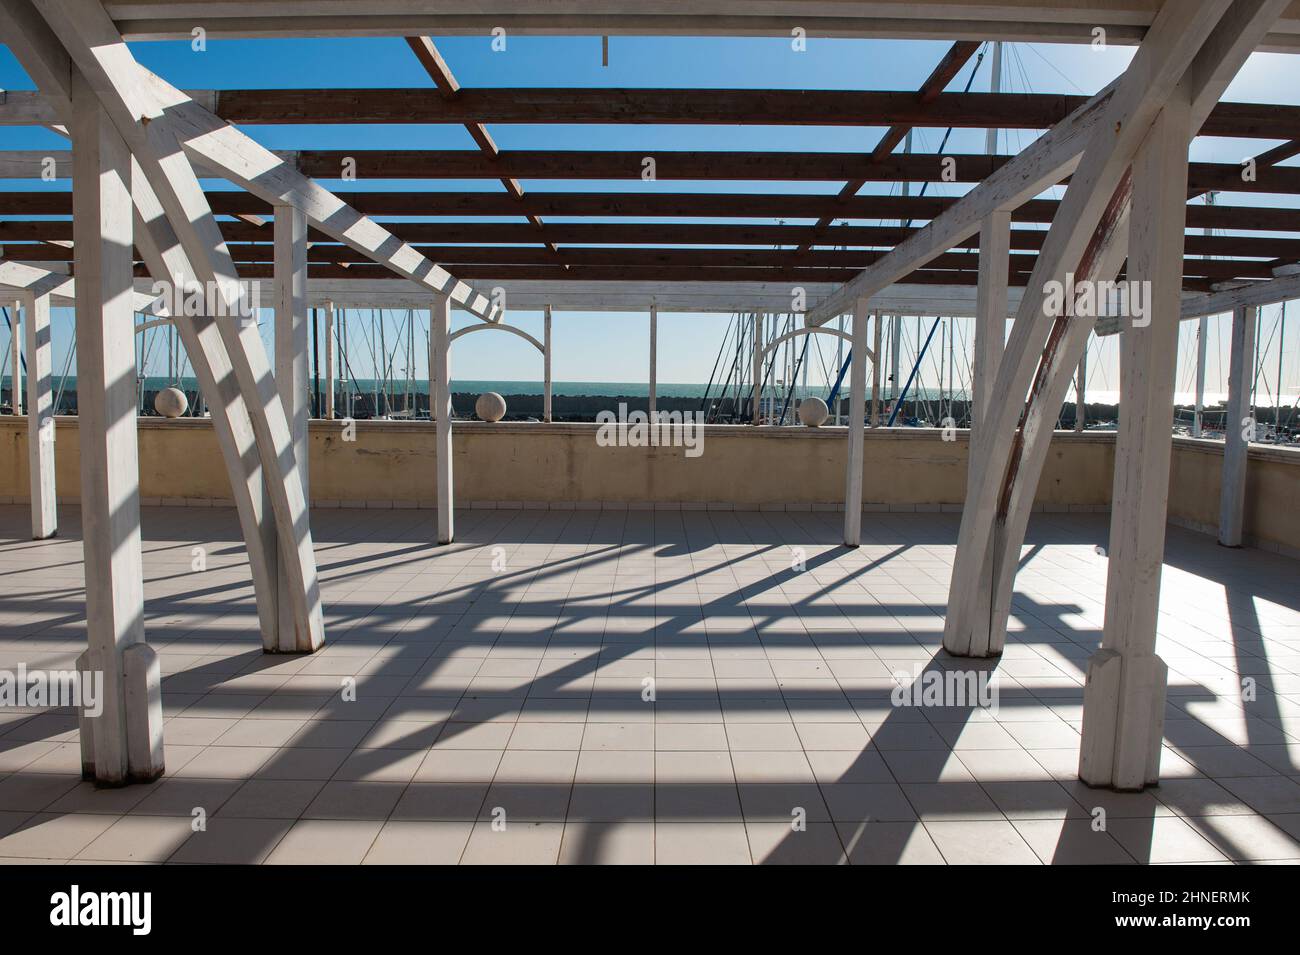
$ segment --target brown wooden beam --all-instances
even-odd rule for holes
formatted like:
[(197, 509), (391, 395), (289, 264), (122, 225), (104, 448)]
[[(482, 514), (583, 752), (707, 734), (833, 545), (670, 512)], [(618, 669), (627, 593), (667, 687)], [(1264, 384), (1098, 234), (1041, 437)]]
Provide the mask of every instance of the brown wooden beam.
[[(694, 268), (672, 267), (603, 266), (523, 265), (468, 264), (458, 267), (458, 274), (469, 280), (645, 281), (664, 282), (836, 282), (843, 282), (856, 273), (854, 269), (709, 267)], [(386, 273), (372, 264), (348, 265), (314, 264), (308, 268), (311, 277), (358, 278), (384, 278)], [(905, 282), (923, 284), (974, 284), (977, 273), (939, 270), (924, 270), (906, 278)], [(247, 278), (272, 278), (270, 263), (240, 264), (240, 276)]]
[[(462, 89), (431, 39), (422, 37), (407, 37), (406, 41), (435, 84), (444, 104), (458, 104), (463, 102)], [(480, 117), (467, 117), (461, 121), (483, 155), (492, 160), (498, 159), (499, 149)], [(499, 180), (513, 200), (520, 203), (527, 220), (539, 231), (545, 227), (540, 217), (525, 208), (523, 189), (517, 179), (503, 175)], [(552, 253), (556, 252), (555, 244), (548, 242), (547, 247)], [(427, 92), (422, 99), (428, 99)]]
[[(914, 96), (918, 108), (926, 115), (933, 116), (932, 106), (946, 87), (981, 45), (970, 41), (959, 41), (952, 46)], [(884, 134), (870, 154), (872, 158), (879, 159), (891, 154), (917, 124), (897, 121)], [(846, 182), (838, 194), (844, 198), (855, 196), (865, 185), (864, 180), (855, 179)], [(830, 226), (835, 218), (834, 214), (820, 217), (814, 228), (814, 232), (819, 235)], [(811, 247), (811, 242), (802, 247), (805, 252)]]
[[(458, 268), (465, 278), (473, 281), (528, 280), (679, 282), (713, 282), (840, 283), (856, 272), (852, 270), (832, 269), (703, 268), (699, 269), (664, 268), (599, 267), (521, 266), (468, 265)], [(901, 281), (908, 284), (977, 285), (978, 272), (970, 271), (923, 269), (905, 276)], [(310, 276), (321, 278), (383, 278), (382, 270), (369, 263), (349, 267), (323, 264), (310, 266)], [(271, 278), (271, 266), (266, 264), (241, 266), (240, 271), (245, 278)], [(1208, 291), (1213, 283), (1209, 280), (1193, 279), (1183, 282), (1186, 289)], [(1009, 277), (1011, 286), (1024, 286), (1030, 277), (1028, 273), (1017, 273)]]
[[(541, 215), (609, 217), (662, 217), (812, 219), (831, 213), (850, 219), (909, 219), (919, 223), (932, 219), (958, 200), (950, 197), (855, 196), (842, 199), (833, 195), (722, 193), (597, 193), (531, 192), (528, 201)], [(363, 214), (391, 216), (518, 216), (520, 211), (512, 198), (503, 192), (440, 192), (340, 191), (335, 193)], [(1187, 206), (1188, 227), (1248, 231), (1300, 232), (1300, 216), (1295, 208), (1191, 204)], [(0, 216), (71, 215), (71, 193), (66, 191), (0, 192)], [(269, 204), (240, 190), (207, 191), (206, 198), (217, 215), (271, 215)], [(1059, 204), (1054, 200), (1031, 200), (1012, 213), (1013, 221), (1024, 223), (1050, 223)]]
[[(739, 280), (719, 278), (723, 274), (734, 275), (747, 270), (767, 270), (802, 277), (810, 281), (839, 282), (877, 260), (885, 252), (868, 250), (817, 250), (806, 254), (787, 250), (596, 248), (563, 248), (557, 256), (544, 247), (440, 246), (416, 245), (417, 250), (429, 258), (457, 265), (457, 274), (466, 277), (508, 277), (536, 267), (558, 267), (576, 278), (605, 268), (614, 277), (621, 269), (627, 277), (654, 269), (690, 277), (676, 280)], [(1184, 263), (1186, 279), (1211, 282), (1238, 279), (1266, 279), (1272, 276), (1269, 261), (1189, 258)], [(369, 259), (347, 246), (314, 244), (308, 250), (309, 264), (343, 267), (352, 276), (369, 275)], [(272, 267), (272, 244), (231, 242), (227, 248), (243, 274), (248, 268)], [(926, 272), (975, 274), (978, 270), (978, 252), (945, 252), (926, 265)], [(47, 262), (68, 262), (71, 250), (61, 246), (46, 243), (15, 246), (14, 259)], [(1035, 264), (1035, 255), (1020, 253), (1010, 256), (1010, 276), (1028, 276)]]
[[(552, 242), (570, 245), (768, 246), (773, 255), (788, 255), (791, 248), (805, 246), (814, 236), (812, 226), (651, 223), (549, 223), (546, 236)], [(530, 244), (541, 241), (534, 227), (523, 223), (433, 222), (386, 223), (391, 233), (409, 243), (436, 243), (440, 249), (454, 249), (453, 243)], [(1293, 259), (1300, 256), (1300, 239), (1269, 237), (1188, 234), (1184, 246), (1188, 255)], [(72, 220), (13, 220), (0, 222), (0, 242), (7, 243), (10, 257), (23, 258), (22, 243), (66, 241), (73, 239)], [(893, 226), (837, 226), (816, 243), (821, 250), (833, 253), (835, 246), (889, 249), (906, 239), (916, 229)], [(237, 221), (221, 223), (222, 235), (230, 242), (269, 244), (273, 240), (272, 226)], [(1039, 250), (1047, 232), (1036, 229), (1012, 229), (1009, 247), (1021, 251)], [(331, 247), (335, 241), (312, 229), (308, 238), (317, 245)], [(954, 248), (978, 249), (979, 233)], [(860, 261), (860, 250), (850, 248), (847, 254), (858, 257), (839, 261)]]
[[(1029, 129), (1049, 129), (1087, 100), (1082, 96), (1040, 93), (942, 92), (979, 44), (967, 41), (955, 45), (933, 75), (949, 74), (929, 98), (919, 99), (917, 91), (568, 88), (462, 88), (457, 84), (439, 53), (425, 37), (406, 38), (443, 95), (430, 95), (428, 88), (226, 90), (215, 93), (217, 115), (240, 124), (441, 124), (502, 123), (611, 124), (632, 123), (730, 125), (882, 126)], [(1232, 102), (1218, 104), (1202, 128), (1200, 134), (1249, 138), (1290, 138), (1300, 126), (1300, 106)]]
[[(345, 159), (353, 159), (358, 179), (488, 179), (641, 180), (645, 158), (654, 158), (656, 180), (759, 181), (794, 181), (981, 182), (1013, 157), (976, 154), (893, 154), (879, 159), (852, 153), (826, 153), (723, 151), (501, 151), (495, 159), (486, 159), (476, 150), (308, 150), (298, 152), (299, 170), (322, 180), (339, 179)], [(1290, 194), (1300, 194), (1300, 167), (1260, 167), (1254, 182), (1243, 181), (1240, 164), (1193, 163), (1188, 171), (1191, 189)]]

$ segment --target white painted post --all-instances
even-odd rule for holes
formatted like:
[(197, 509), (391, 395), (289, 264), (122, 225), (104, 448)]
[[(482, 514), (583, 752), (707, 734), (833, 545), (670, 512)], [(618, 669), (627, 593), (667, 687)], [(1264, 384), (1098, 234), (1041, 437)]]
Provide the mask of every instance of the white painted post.
[(1195, 394), (1195, 408), (1191, 436), (1199, 439), (1203, 434), (1203, 420), (1207, 356), (1208, 316), (1203, 316), (1199, 319), (1197, 334), (1197, 356)]
[[(1010, 211), (997, 208), (984, 217), (981, 224), (976, 316), (974, 334), (972, 379), (971, 422), (968, 446), (967, 502), (971, 501), (983, 455), (980, 450), (987, 442), (989, 410), (992, 402), (992, 393), (1005, 348), (1009, 269)], [(970, 618), (946, 640), (951, 653), (964, 652), (968, 646), (988, 646), (990, 642), (996, 546), (996, 532), (985, 549), (984, 559), (978, 565), (968, 564), (964, 572), (979, 575), (973, 586), (974, 607)]]
[(544, 364), (543, 420), (549, 424), (553, 419), (552, 400), (553, 387), (552, 374), (552, 308), (547, 304), (544, 308), (544, 350), (543, 354)]
[(975, 461), (973, 450), (1005, 346), (1006, 323), (1008, 308), (1009, 244), (1010, 238), (1010, 211), (996, 209), (982, 220), (979, 257), (971, 404), (972, 432), (971, 462)]
[[(273, 265), (275, 288), (274, 360), (277, 389), (288, 422), (293, 461), (289, 474), (297, 476), (304, 498), (309, 501), (308, 366), (309, 328), (306, 303), (307, 264), (307, 225), (305, 215), (293, 206), (277, 204), (274, 208), (274, 242)], [(284, 559), (277, 562), (278, 594), (278, 630), (271, 647), (264, 638), (264, 647), (275, 652), (295, 652), (299, 651), (289, 580)]]
[(649, 374), (648, 397), (648, 414), (652, 425), (657, 419), (657, 305), (651, 305), (649, 319)]
[(21, 307), (19, 302), (15, 301), (10, 307), (11, 322), (10, 326), (11, 340), (11, 406), (13, 415), (17, 416), (23, 414), (24, 408), (22, 380), (22, 358), (23, 352)]
[(761, 423), (763, 335), (762, 313), (755, 312), (753, 316), (753, 339), (752, 375), (753, 385), (752, 422), (755, 426)]
[(435, 420), (436, 473), (438, 517), (437, 524), (438, 544), (450, 544), (454, 539), (454, 519), (451, 401), (449, 347), (451, 308), (451, 299), (444, 295), (436, 295), (433, 301), (430, 318), (431, 340), (430, 366), (432, 409)]
[(1080, 432), (1084, 431), (1086, 419), (1086, 387), (1087, 365), (1087, 354), (1086, 349), (1080, 358), (1076, 374), (1076, 402), (1074, 430)]
[(28, 295), (24, 301), (24, 321), (28, 359), (27, 380), (29, 476), (33, 539), (44, 539), (55, 536), (57, 529), (57, 518), (55, 464), (55, 424), (52, 391), (52, 347), (50, 323), (50, 295)]
[(1184, 87), (1170, 98), (1134, 158), (1128, 280), (1150, 283), (1148, 325), (1136, 326), (1128, 318), (1121, 333), (1121, 409), (1112, 498), (1105, 618), (1101, 648), (1089, 660), (1085, 690), (1079, 776), (1088, 785), (1135, 791), (1158, 782), (1163, 730), (1167, 668), (1155, 652), (1168, 496), (1184, 241), (1188, 143), (1191, 137), (1190, 103)]
[(864, 426), (865, 406), (868, 302), (865, 298), (856, 301), (852, 319), (852, 350), (851, 355), (847, 461), (846, 466), (844, 543), (850, 547), (860, 546), (863, 487)]
[(1218, 541), (1224, 546), (1239, 547), (1243, 542), (1246, 477), (1249, 443), (1248, 436), (1253, 435), (1254, 425), (1250, 409), (1258, 307), (1239, 307), (1233, 311), (1227, 407), (1225, 425), (1225, 444), (1221, 482), (1221, 498)]
[(143, 583), (139, 502), (135, 341), (133, 304), (133, 239), (130, 154), (88, 84), (75, 71), (72, 79), (73, 203), (81, 493), (88, 648), (80, 667), (103, 678), (102, 712), (94, 718), (83, 708), (80, 721), (83, 771), (105, 785), (156, 779), (163, 772), (161, 695), (156, 655), (145, 641)]
[[(875, 428), (880, 426), (881, 365), (882, 327), (883, 316), (878, 312), (872, 316), (873, 330), (874, 334), (873, 345), (871, 396), (871, 427)], [(805, 362), (805, 373), (807, 367)]]
[(324, 417), (329, 420), (335, 419), (335, 394), (336, 382), (335, 359), (335, 316), (333, 302), (328, 301), (324, 303), (325, 321), (325, 361), (324, 376), (325, 380), (324, 411)]

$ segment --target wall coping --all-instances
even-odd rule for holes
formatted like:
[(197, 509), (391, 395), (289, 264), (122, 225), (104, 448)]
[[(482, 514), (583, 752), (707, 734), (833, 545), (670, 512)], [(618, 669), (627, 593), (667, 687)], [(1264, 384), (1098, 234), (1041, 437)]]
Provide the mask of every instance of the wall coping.
[[(808, 427), (735, 424), (703, 425), (704, 435), (709, 438), (745, 438), (759, 436), (765, 439), (788, 440), (842, 440), (849, 429), (843, 426)], [(594, 434), (600, 426), (593, 422), (488, 422), (457, 420), (453, 431), (469, 434)], [(940, 428), (883, 428), (865, 429), (864, 439), (930, 442), (943, 433)], [(392, 421), (367, 419), (355, 421), (359, 432), (432, 433), (432, 425), (428, 420)], [(1277, 446), (1257, 443), (1249, 447), (1249, 458), (1300, 466), (1300, 447)], [(204, 429), (210, 427), (210, 419), (143, 417), (137, 420), (141, 430)], [(1053, 431), (1053, 442), (1092, 444), (1115, 444), (1116, 431)], [(1174, 435), (1173, 442), (1176, 448), (1210, 454), (1223, 454), (1223, 441)], [(331, 432), (342, 429), (342, 420), (313, 419), (308, 423), (311, 431)], [(27, 416), (0, 415), (0, 427), (27, 429)], [(55, 419), (59, 427), (76, 428), (78, 417), (60, 415)], [(969, 429), (957, 429), (957, 439), (962, 442), (969, 441)]]

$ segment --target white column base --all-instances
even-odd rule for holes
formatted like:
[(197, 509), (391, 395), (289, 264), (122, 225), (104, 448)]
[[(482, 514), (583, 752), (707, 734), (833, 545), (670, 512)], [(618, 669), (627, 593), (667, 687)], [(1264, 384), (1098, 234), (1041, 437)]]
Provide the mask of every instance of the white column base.
[(78, 713), (82, 772), (83, 778), (102, 786), (119, 786), (131, 783), (154, 781), (164, 774), (163, 717), (161, 693), (161, 669), (156, 651), (146, 643), (136, 643), (126, 648), (115, 661), (99, 661), (90, 650), (79, 655), (76, 667), (83, 681), (94, 680), (102, 673), (102, 711), (93, 717), (83, 709)]
[(1084, 693), (1084, 714), (1079, 777), (1088, 786), (1109, 788), (1118, 791), (1137, 791), (1158, 783), (1162, 742), (1168, 666), (1155, 654), (1126, 656), (1113, 649), (1100, 649), (1090, 658)]
[(995, 620), (994, 607), (995, 590), (998, 578), (998, 556), (1001, 552), (1004, 535), (1003, 524), (995, 522), (983, 559), (976, 569), (981, 574), (974, 596), (975, 604), (972, 619), (960, 621), (960, 627), (945, 627), (944, 648), (951, 656), (970, 658), (989, 658), (1002, 656), (1006, 640), (1006, 619)]

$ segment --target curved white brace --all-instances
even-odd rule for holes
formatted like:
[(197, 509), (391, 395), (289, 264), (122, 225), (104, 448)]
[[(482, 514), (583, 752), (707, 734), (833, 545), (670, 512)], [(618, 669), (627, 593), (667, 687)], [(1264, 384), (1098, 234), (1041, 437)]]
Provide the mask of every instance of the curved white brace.
[[(762, 353), (764, 357), (771, 351), (781, 344), (798, 336), (808, 334), (825, 334), (840, 338), (852, 345), (852, 336), (848, 333), (835, 328), (824, 326), (797, 328), (778, 337), (765, 346)], [(869, 347), (866, 351), (867, 356), (874, 363), (877, 355)]]
[(138, 334), (146, 330), (160, 326), (172, 324), (172, 320), (169, 316), (168, 318), (160, 318), (140, 323), (135, 326), (135, 332)]
[(516, 327), (497, 323), (470, 325), (453, 332), (448, 340), (448, 344), (465, 335), (478, 331), (489, 329), (497, 329), (512, 333), (528, 341), (541, 353), (545, 356), (546, 350), (543, 344), (523, 330)]

